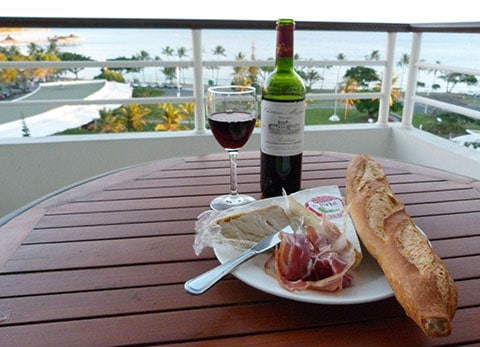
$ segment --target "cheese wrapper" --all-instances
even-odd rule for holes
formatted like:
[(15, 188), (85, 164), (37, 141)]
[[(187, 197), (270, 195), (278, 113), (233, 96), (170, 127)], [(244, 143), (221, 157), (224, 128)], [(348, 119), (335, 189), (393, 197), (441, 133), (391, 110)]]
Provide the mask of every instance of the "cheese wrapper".
[[(352, 244), (356, 250), (357, 254), (361, 256), (361, 248), (359, 239), (352, 221), (346, 209), (345, 202), (338, 186), (334, 185), (330, 186), (322, 186), (304, 190), (291, 194), (292, 197), (315, 215), (321, 218), (326, 217), (338, 226), (340, 230), (346, 233), (347, 238)], [(362, 259), (358, 259), (357, 263)]]

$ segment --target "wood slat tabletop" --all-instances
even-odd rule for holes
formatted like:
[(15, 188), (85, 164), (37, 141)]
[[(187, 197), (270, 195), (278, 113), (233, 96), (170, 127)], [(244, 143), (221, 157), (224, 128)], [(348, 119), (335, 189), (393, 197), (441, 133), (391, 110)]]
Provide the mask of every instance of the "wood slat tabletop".
[[(407, 211), (430, 239), (433, 247), (443, 259), (459, 290), (459, 301), (451, 336), (434, 339), (426, 336), (406, 315), (394, 297), (372, 302), (349, 305), (329, 305), (305, 303), (277, 297), (252, 288), (230, 274), (202, 296), (191, 296), (184, 291), (183, 282), (219, 264), (209, 247), (198, 256), (193, 251), (194, 227), (198, 215), (208, 209), (211, 198), (228, 192), (229, 168), (227, 154), (218, 154), (156, 161), (108, 173), (73, 185), (37, 201), (7, 219), (0, 221), (0, 346), (108, 346), (177, 344), (214, 346), (237, 345), (323, 345), (327, 346), (378, 345), (398, 346), (469, 345), (480, 344), (480, 183), (472, 179), (436, 170), (379, 158), (395, 193), (405, 202)], [(353, 155), (331, 152), (305, 152), (302, 188), (337, 184), (344, 193), (346, 168)], [(259, 198), (259, 154), (255, 152), (239, 152), (239, 190)]]

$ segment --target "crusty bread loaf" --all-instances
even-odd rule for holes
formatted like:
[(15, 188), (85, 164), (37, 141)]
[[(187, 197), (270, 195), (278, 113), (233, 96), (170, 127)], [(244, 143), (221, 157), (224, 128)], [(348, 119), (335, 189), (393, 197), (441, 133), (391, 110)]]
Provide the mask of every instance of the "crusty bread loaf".
[(406, 312), (427, 335), (434, 337), (440, 337), (449, 335), (451, 331), (451, 321), (455, 313), (457, 305), (457, 289), (443, 262), (432, 248), (427, 238), (405, 211), (404, 205), (392, 191), (382, 167), (373, 159), (366, 155), (358, 155), (351, 161), (347, 170), (346, 181), (346, 200), (351, 217), (362, 242), (371, 255), (377, 260), (394, 292), (395, 296)]

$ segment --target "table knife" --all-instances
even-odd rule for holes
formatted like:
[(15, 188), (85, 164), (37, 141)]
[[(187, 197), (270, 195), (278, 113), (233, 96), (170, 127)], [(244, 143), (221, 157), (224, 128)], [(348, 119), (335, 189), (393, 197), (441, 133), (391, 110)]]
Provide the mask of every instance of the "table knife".
[(205, 292), (222, 278), (234, 270), (239, 265), (255, 256), (268, 250), (281, 242), (280, 233), (284, 232), (285, 233), (293, 234), (294, 232), (291, 226), (287, 226), (280, 230), (264, 238), (251, 248), (247, 250), (230, 260), (200, 275), (185, 282), (184, 287), (187, 293), (197, 295)]

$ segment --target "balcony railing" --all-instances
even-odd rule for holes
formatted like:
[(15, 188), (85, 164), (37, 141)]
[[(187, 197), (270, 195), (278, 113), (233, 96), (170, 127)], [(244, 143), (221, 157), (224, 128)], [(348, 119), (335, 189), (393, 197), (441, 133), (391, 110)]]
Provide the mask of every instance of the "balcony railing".
[[(0, 69), (69, 68), (146, 68), (187, 67), (193, 69), (192, 80), (193, 96), (174, 96), (110, 99), (79, 99), (0, 102), (0, 108), (6, 109), (14, 107), (79, 105), (146, 104), (179, 103), (195, 102), (194, 127), (193, 131), (93, 135), (83, 136), (57, 136), (37, 138), (0, 139), (0, 160), (3, 179), (0, 188), (3, 197), (0, 203), (0, 216), (39, 196), (86, 177), (123, 166), (154, 159), (206, 153), (220, 150), (206, 130), (203, 104), (205, 88), (204, 72), (206, 67), (262, 66), (272, 66), (273, 62), (269, 60), (205, 60), (202, 48), (202, 34), (208, 29), (237, 30), (273, 30), (275, 22), (265, 21), (144, 20), (112, 19), (27, 18), (0, 18), (3, 27), (59, 28), (131, 28), (162, 29), (166, 28), (191, 29), (192, 59), (187, 61), (163, 61), (159, 60), (139, 61), (64, 61), (58, 62), (36, 61), (0, 61)], [(422, 104), (461, 114), (474, 119), (480, 119), (480, 111), (436, 100), (417, 93), (418, 74), (421, 68), (475, 75), (480, 75), (480, 70), (467, 67), (442, 65), (423, 61), (421, 57), (422, 38), (425, 33), (471, 33), (480, 34), (480, 23), (424, 25), (363, 23), (297, 22), (297, 31), (330, 32), (340, 31), (386, 33), (385, 59), (379, 60), (298, 60), (295, 65), (309, 67), (352, 66), (368, 66), (379, 70), (382, 77), (381, 90), (377, 92), (361, 93), (309, 93), (308, 100), (380, 99), (380, 105), (377, 121), (371, 124), (312, 126), (306, 128), (305, 149), (336, 150), (350, 152), (368, 152), (372, 154), (428, 165), (447, 170), (459, 172), (476, 179), (480, 179), (480, 160), (478, 152), (467, 149), (414, 128), (412, 123), (415, 104)], [(410, 59), (401, 124), (389, 124), (390, 109), (389, 102), (394, 74), (397, 34), (411, 34)], [(258, 149), (259, 135), (257, 130), (246, 149)]]

